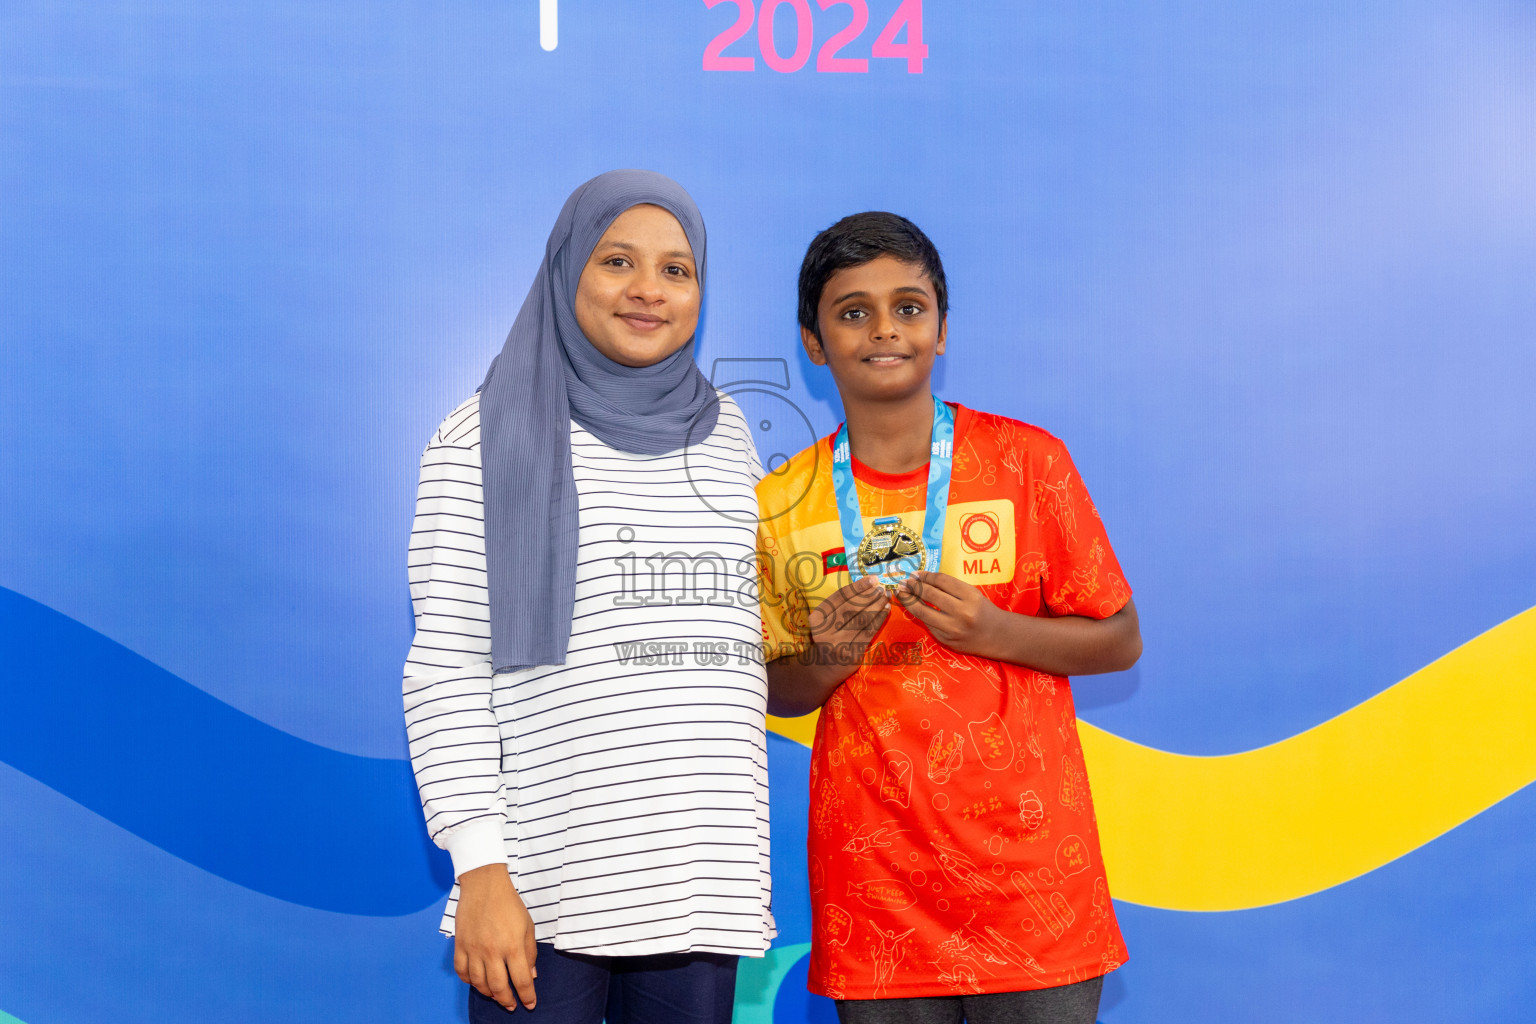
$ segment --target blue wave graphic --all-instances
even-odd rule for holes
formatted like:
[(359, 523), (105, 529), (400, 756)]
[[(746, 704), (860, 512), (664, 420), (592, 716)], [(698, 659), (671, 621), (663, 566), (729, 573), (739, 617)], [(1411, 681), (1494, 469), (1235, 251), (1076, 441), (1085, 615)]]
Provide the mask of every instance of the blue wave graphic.
[(299, 739), (233, 708), (97, 632), (14, 591), (0, 587), (0, 685), (5, 711), (0, 716), (0, 759), (167, 852), (248, 889), (299, 905), (357, 915), (396, 916), (419, 911), (444, 895), (452, 879), (448, 860), (427, 839), (408, 761), (350, 755)]

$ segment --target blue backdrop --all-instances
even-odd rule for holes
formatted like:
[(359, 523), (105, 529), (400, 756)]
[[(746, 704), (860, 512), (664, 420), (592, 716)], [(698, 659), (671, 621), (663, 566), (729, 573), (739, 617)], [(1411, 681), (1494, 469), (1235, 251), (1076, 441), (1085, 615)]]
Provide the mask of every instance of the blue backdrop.
[[(411, 632), (404, 557), (419, 453), (438, 420), (477, 385), (523, 298), (560, 202), (582, 180), (613, 166), (654, 167), (682, 181), (707, 216), (712, 251), (700, 360), (783, 357), (786, 400), (805, 413), (758, 437), (764, 457), (795, 451), (841, 419), (829, 380), (797, 352), (793, 281), (808, 238), (845, 212), (888, 207), (913, 217), (943, 250), (953, 302), (940, 394), (1045, 426), (1070, 444), (1137, 594), (1147, 651), (1136, 670), (1075, 685), (1083, 719), (1163, 751), (1215, 756), (1280, 742), (1356, 705), (1536, 602), (1536, 8), (1523, 0), (1001, 3), (773, 0), (360, 2), (107, 0), (86, 6), (0, 2), (0, 843), (0, 1009), (27, 1023), (454, 1020), (463, 1013), (448, 944), (435, 933), (449, 870), (426, 841), (404, 757), (398, 677)], [(1119, 904), (1131, 960), (1105, 987), (1104, 1022), (1527, 1020), (1536, 1001), (1536, 792), (1527, 786), (1429, 844), (1342, 885), (1269, 907), (1208, 914)], [(779, 958), (752, 977), (740, 1019), (830, 1020), (803, 992), (805, 748), (775, 735), (771, 745)]]

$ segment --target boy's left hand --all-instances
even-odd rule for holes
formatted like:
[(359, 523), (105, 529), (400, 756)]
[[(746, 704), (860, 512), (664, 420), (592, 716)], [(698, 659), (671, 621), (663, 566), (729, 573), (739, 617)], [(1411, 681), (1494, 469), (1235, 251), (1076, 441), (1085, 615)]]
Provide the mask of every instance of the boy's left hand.
[(923, 571), (909, 577), (896, 589), (896, 598), (911, 615), (926, 626), (932, 635), (947, 647), (958, 652), (993, 658), (1009, 613), (998, 607), (978, 588), (949, 574)]

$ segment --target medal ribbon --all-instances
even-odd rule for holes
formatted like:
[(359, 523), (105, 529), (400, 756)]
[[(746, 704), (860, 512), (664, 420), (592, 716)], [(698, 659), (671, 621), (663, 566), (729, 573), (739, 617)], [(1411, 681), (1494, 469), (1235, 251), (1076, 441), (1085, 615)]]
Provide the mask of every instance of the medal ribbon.
[[(947, 405), (935, 398), (926, 503), (922, 539), (925, 550), (923, 570), (938, 571), (948, 500), (953, 456), (954, 414)], [(866, 536), (855, 484), (846, 422), (839, 429), (834, 439), (832, 466), (834, 491), (838, 507), (850, 582), (867, 575), (857, 553)], [(899, 522), (898, 516), (875, 519), (876, 526)], [(900, 579), (886, 579), (887, 573), (878, 573), (882, 584), (893, 585)]]

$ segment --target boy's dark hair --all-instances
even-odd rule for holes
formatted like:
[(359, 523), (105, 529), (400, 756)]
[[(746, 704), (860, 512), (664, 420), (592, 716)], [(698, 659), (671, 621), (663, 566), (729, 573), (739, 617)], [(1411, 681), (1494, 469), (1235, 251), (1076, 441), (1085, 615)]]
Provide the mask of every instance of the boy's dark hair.
[(799, 275), (798, 312), (800, 325), (820, 340), (817, 310), (827, 281), (836, 271), (865, 264), (883, 256), (920, 267), (933, 283), (938, 311), (941, 321), (947, 313), (947, 287), (942, 263), (937, 249), (928, 237), (908, 219), (890, 212), (870, 211), (847, 216), (817, 234), (808, 247)]

